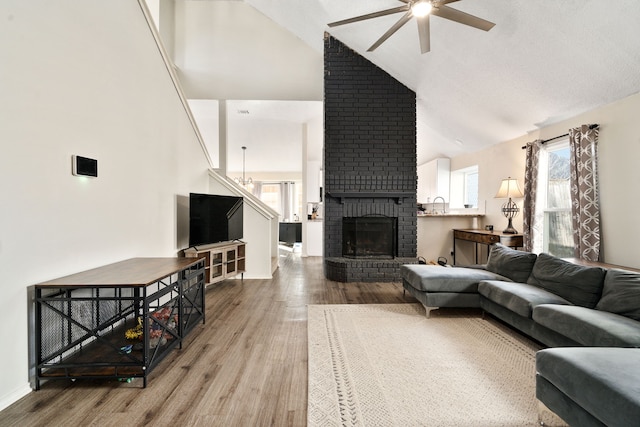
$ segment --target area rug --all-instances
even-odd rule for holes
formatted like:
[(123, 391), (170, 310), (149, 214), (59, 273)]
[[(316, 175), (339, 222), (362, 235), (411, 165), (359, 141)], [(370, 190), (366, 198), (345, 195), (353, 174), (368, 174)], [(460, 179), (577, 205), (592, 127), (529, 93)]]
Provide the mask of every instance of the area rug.
[(448, 311), (426, 318), (424, 308), (419, 304), (386, 304), (366, 305), (353, 304), (349, 305), (309, 305), (308, 310), (308, 350), (309, 354), (308, 411), (308, 426), (458, 426), (536, 426), (538, 405), (535, 395), (535, 354), (539, 346), (491, 318), (484, 319), (477, 313)]

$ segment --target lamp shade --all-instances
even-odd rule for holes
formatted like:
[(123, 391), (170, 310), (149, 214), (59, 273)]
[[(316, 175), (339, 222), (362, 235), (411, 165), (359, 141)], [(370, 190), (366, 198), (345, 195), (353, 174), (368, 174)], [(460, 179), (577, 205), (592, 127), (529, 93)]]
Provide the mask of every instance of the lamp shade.
[(525, 196), (519, 186), (517, 179), (513, 179), (509, 177), (508, 179), (503, 179), (500, 187), (494, 198), (522, 198)]

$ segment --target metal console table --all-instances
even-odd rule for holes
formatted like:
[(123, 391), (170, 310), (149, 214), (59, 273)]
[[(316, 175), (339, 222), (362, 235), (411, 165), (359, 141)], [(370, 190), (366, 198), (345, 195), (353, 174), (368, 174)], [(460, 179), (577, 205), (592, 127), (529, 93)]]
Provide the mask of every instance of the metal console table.
[[(102, 378), (124, 379), (138, 377), (143, 378), (143, 387), (147, 386), (147, 377), (153, 369), (172, 349), (182, 346), (183, 339), (201, 321), (205, 320), (205, 277), (204, 260), (183, 258), (134, 258), (35, 285), (30, 290), (33, 300), (33, 338), (30, 345), (31, 387), (38, 391), (43, 380), (58, 379)], [(135, 339), (127, 338), (124, 332), (131, 329), (140, 331)]]

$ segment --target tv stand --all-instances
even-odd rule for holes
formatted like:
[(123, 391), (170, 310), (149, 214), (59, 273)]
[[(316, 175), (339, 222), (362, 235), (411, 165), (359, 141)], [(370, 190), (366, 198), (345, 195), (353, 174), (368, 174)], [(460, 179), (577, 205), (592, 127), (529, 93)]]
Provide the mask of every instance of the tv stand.
[(183, 251), (186, 258), (203, 258), (205, 266), (205, 279), (207, 286), (226, 279), (241, 275), (241, 280), (243, 280), (243, 275), (246, 270), (246, 243), (238, 240), (230, 241), (188, 248)]

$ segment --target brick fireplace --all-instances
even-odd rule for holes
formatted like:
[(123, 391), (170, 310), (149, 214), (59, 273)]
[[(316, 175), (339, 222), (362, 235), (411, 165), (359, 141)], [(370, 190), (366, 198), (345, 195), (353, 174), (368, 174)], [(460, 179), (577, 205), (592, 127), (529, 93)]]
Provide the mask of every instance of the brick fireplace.
[[(325, 197), (324, 238), (324, 268), (327, 279), (345, 282), (371, 282), (400, 281), (399, 265), (416, 262), (417, 241), (416, 192), (417, 179), (416, 160), (416, 106), (415, 93), (370, 62), (328, 34), (325, 38), (325, 98), (324, 185)], [(392, 224), (391, 253), (381, 253), (383, 233), (376, 238), (370, 228), (368, 223), (364, 245), (372, 245), (355, 254), (344, 250), (352, 244), (342, 239), (352, 235), (343, 228), (352, 218), (389, 219)]]

